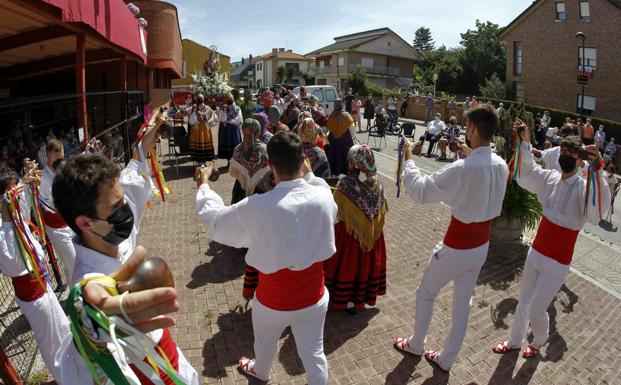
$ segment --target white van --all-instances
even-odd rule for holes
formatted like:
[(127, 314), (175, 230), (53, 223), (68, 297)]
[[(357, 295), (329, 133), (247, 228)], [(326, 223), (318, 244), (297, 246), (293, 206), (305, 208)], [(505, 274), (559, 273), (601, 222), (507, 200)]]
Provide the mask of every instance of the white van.
[[(326, 115), (330, 114), (334, 109), (334, 102), (338, 97), (337, 89), (333, 86), (325, 85), (310, 85), (305, 87), (309, 95), (313, 95), (317, 97), (321, 106), (324, 108)], [(292, 91), (295, 95), (299, 96), (300, 92), (300, 87), (295, 87)]]

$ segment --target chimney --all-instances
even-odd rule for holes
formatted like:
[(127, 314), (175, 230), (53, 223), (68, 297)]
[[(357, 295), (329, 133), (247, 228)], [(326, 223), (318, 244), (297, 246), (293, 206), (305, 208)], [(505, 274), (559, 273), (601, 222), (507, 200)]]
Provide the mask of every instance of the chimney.
[(287, 52), (292, 53), (292, 49), (288, 49), (290, 50), (287, 50)]
[(242, 65), (246, 64), (245, 63), (245, 59), (246, 58), (242, 57), (241, 62)]
[(249, 57), (249, 62), (251, 62), (253, 58), (252, 54), (250, 54)]
[(278, 51), (281, 52), (285, 52), (285, 48), (279, 48)]

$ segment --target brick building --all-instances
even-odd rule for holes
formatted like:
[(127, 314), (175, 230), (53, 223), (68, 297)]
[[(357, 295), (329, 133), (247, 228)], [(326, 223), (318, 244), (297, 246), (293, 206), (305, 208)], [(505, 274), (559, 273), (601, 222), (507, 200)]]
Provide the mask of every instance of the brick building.
[[(619, 103), (619, 91), (621, 87), (621, 72), (618, 67), (621, 60), (621, 0), (588, 0), (583, 1), (537, 0), (505, 28), (501, 35), (501, 40), (507, 44), (507, 87), (511, 88), (517, 100), (522, 100), (529, 104), (580, 112), (582, 86), (578, 84), (577, 77), (581, 73), (590, 77), (585, 88), (584, 107), (586, 114), (608, 119), (621, 120), (621, 109)], [(582, 49), (582, 39), (575, 35), (580, 31), (586, 36), (584, 53)]]

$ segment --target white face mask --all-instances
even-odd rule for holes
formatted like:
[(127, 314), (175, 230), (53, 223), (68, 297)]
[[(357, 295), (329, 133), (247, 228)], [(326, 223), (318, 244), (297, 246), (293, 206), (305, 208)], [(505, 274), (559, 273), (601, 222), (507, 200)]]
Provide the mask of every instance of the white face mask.
[(435, 121), (440, 121), (440, 118), (439, 117), (435, 117)]

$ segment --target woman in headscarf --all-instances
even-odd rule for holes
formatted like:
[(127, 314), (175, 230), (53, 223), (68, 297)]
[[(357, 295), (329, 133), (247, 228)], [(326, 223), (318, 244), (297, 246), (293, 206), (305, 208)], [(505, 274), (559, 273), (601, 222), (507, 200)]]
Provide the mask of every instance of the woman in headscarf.
[(322, 149), (317, 146), (318, 132), (321, 128), (315, 123), (313, 119), (306, 117), (298, 124), (298, 134), (301, 140), (304, 144), (304, 152), (307, 159), (311, 163), (311, 168), (315, 176), (323, 178), (327, 178), (331, 176), (330, 166), (325, 153)]
[(386, 263), (387, 259), (386, 248), (383, 232), (384, 220), (388, 208), (382, 185), (376, 177), (377, 170), (372, 150), (367, 145), (355, 145), (348, 152), (347, 160), (349, 169), (348, 174), (338, 182), (334, 197), (338, 207), (337, 223), (335, 227), (336, 245), (337, 252), (324, 264), (326, 286), (330, 292), (331, 307), (338, 310), (350, 309), (353, 313), (359, 309), (363, 309), (365, 305), (374, 306), (378, 295), (384, 295), (386, 291)]
[(189, 149), (193, 162), (202, 163), (213, 160), (215, 157), (213, 141), (211, 129), (218, 125), (218, 118), (212, 109), (205, 104), (204, 96), (198, 93), (195, 104), (192, 107), (188, 120), (190, 127)]
[(292, 97), (290, 102), (282, 116), (281, 119), (292, 131), (296, 125), (298, 121), (298, 117), (301, 111), (298, 107), (299, 103), (298, 98)]
[(282, 115), (279, 109), (275, 106), (271, 106), (268, 112), (268, 118), (270, 125), (268, 130), (274, 134), (279, 131), (290, 131), (289, 127), (280, 121)]
[(254, 194), (257, 184), (264, 175), (269, 171), (268, 162), (267, 149), (266, 145), (259, 140), (261, 130), (260, 124), (257, 120), (249, 118), (244, 120), (242, 127), (243, 141), (234, 150), (229, 167), (229, 174), (236, 179), (232, 194), (232, 205), (242, 200), (246, 197)]
[(269, 122), (268, 117), (265, 112), (261, 112), (253, 115), (253, 118), (259, 122), (260, 124), (261, 129), (259, 137), (259, 140), (264, 143), (267, 144), (273, 135), (272, 133), (268, 131)]
[(235, 103), (232, 95), (230, 94), (224, 98), (224, 103), (220, 108), (219, 115), (220, 125), (218, 139), (218, 159), (227, 159), (229, 162), (227, 166), (230, 165), (230, 160), (237, 145), (241, 143), (240, 125), (243, 119), (241, 110)]
[(327, 128), (329, 132), (328, 137), (328, 143), (325, 148), (332, 172), (335, 175), (345, 174), (348, 170), (347, 161), (347, 155), (349, 150), (353, 145), (356, 137), (354, 120), (350, 114), (343, 110), (343, 105), (342, 100), (338, 99), (334, 102), (334, 110), (327, 119)]

